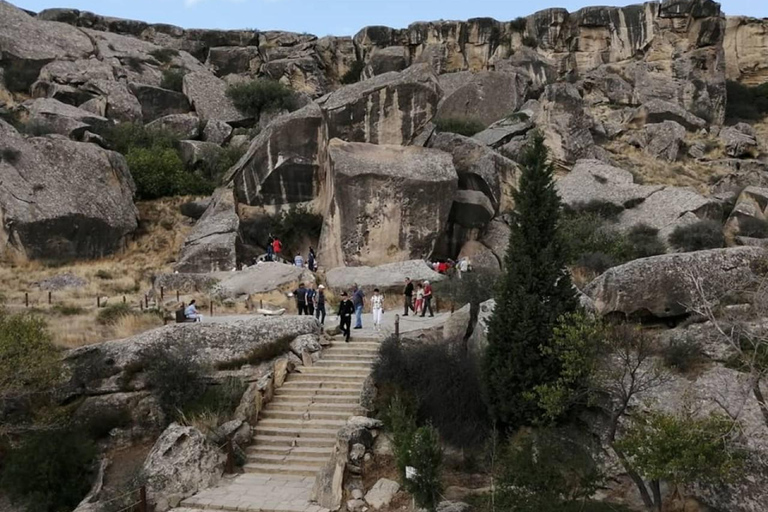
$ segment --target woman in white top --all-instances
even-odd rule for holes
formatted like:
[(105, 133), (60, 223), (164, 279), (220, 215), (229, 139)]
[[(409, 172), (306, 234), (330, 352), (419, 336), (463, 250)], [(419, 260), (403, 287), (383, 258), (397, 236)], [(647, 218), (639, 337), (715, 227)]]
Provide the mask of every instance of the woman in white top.
[(381, 322), (383, 314), (383, 296), (379, 294), (379, 290), (380, 289), (376, 288), (371, 299), (374, 327), (377, 332), (381, 329)]

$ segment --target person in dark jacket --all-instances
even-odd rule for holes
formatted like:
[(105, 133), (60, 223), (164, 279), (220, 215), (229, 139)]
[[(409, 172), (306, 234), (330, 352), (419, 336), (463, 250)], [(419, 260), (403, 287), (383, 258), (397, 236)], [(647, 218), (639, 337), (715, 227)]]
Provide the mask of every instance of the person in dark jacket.
[(404, 316), (408, 316), (410, 310), (415, 312), (413, 304), (413, 300), (414, 286), (410, 278), (406, 277), (406, 285), (404, 291)]
[(299, 316), (308, 314), (307, 311), (306, 300), (307, 290), (304, 285), (304, 283), (301, 283), (298, 289), (294, 291), (294, 294), (296, 302), (298, 313)]
[(315, 296), (315, 316), (318, 321), (323, 325), (325, 320), (326, 315), (325, 302), (325, 289), (324, 285), (320, 285)]
[(338, 314), (340, 321), (340, 328), (345, 337), (345, 342), (349, 342), (351, 331), (351, 325), (352, 317), (355, 312), (355, 307), (352, 301), (348, 298), (348, 294), (346, 292), (342, 292), (342, 301), (340, 302)]
[(308, 269), (313, 272), (316, 271), (316, 255), (314, 249), (310, 245), (307, 261), (308, 265)]
[(310, 316), (314, 316), (314, 310), (316, 291), (313, 287), (315, 285), (311, 285), (307, 288), (306, 295), (306, 313)]

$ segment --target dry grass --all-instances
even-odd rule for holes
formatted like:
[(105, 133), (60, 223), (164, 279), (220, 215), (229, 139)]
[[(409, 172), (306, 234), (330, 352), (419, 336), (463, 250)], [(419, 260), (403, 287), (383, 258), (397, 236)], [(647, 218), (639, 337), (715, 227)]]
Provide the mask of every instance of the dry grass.
[[(4, 255), (0, 261), (0, 288), (5, 299), (7, 309), (12, 312), (29, 311), (45, 315), (55, 342), (61, 346), (68, 348), (129, 336), (162, 325), (162, 321), (157, 315), (140, 315), (127, 317), (113, 326), (101, 326), (96, 322), (97, 298), (107, 298), (109, 303), (125, 301), (137, 309), (151, 287), (152, 277), (170, 270), (193, 223), (180, 214), (179, 206), (190, 198), (171, 198), (155, 201), (138, 203), (141, 221), (137, 233), (124, 252), (98, 260), (80, 261), (69, 264), (56, 264), (38, 261), (29, 261), (17, 253)], [(37, 286), (40, 281), (64, 273), (71, 273), (84, 279), (87, 284), (81, 288), (72, 288), (52, 292), (50, 306), (48, 302), (48, 293)], [(56, 310), (55, 305), (82, 308), (82, 314), (68, 315)], [(29, 310), (25, 306), (26, 293), (29, 298)]]

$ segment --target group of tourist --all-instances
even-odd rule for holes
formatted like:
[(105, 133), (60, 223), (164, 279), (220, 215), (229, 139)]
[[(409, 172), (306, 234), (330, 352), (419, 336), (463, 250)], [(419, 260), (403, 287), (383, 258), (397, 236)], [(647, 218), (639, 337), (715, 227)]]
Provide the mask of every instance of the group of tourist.
[[(355, 283), (351, 291), (352, 298), (345, 290), (341, 295), (342, 299), (339, 306), (338, 314), (340, 322), (340, 329), (345, 338), (345, 342), (349, 342), (352, 328), (351, 324), (353, 314), (355, 317), (355, 324), (354, 329), (363, 329), (362, 316), (365, 306), (365, 294), (362, 288)], [(384, 297), (376, 287), (371, 298), (371, 309), (373, 316), (374, 331), (380, 331), (383, 317), (383, 305)]]
[[(306, 268), (313, 272), (317, 272), (317, 261), (315, 252), (313, 247), (310, 246), (308, 254)], [(300, 268), (304, 268), (304, 259), (301, 254), (297, 254), (294, 258), (294, 265)]]
[(430, 282), (426, 280), (421, 283), (417, 283), (415, 287), (413, 282), (410, 278), (406, 278), (406, 285), (404, 291), (404, 316), (408, 316), (411, 310), (415, 315), (424, 317), (428, 310), (430, 318), (434, 316), (432, 305), (433, 291)]
[(463, 257), (456, 261), (451, 259), (436, 261), (427, 264), (436, 272), (445, 275), (452, 274), (456, 274), (459, 279), (461, 279), (461, 275), (471, 270), (471, 260), (467, 257)]
[(313, 284), (308, 287), (302, 282), (293, 294), (295, 299), (299, 317), (305, 315), (314, 316), (323, 325), (326, 317), (326, 310), (325, 306), (326, 302), (324, 285), (320, 285), (315, 289)]

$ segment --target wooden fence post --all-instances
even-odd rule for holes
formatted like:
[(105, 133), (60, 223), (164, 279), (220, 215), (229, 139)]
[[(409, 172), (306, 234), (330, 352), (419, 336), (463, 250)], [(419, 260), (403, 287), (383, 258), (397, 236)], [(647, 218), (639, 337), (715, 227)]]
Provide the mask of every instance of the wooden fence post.
[(164, 288), (162, 285), (160, 288), (160, 300), (163, 301), (164, 299)]
[(399, 341), (400, 333), (400, 315), (396, 313), (395, 320), (395, 336)]
[(212, 299), (210, 302), (210, 316), (213, 316), (214, 309), (214, 305)]
[(27, 292), (25, 292), (25, 307), (29, 308), (29, 293)]
[(149, 295), (145, 294), (144, 301), (144, 305), (145, 309), (147, 309), (149, 308), (148, 303), (148, 296)]
[(179, 302), (180, 300), (180, 294), (178, 288), (176, 291), (176, 301)]
[(97, 296), (97, 308), (100, 308), (101, 306), (100, 300), (100, 296)]
[(52, 293), (50, 290), (48, 293), (48, 304), (51, 305), (52, 303)]
[(232, 474), (235, 472), (234, 465), (234, 453), (232, 443), (233, 441), (230, 439), (227, 443), (227, 455), (225, 471), (228, 474)]
[(139, 510), (139, 512), (148, 512), (147, 499), (146, 490), (146, 486), (142, 486), (140, 489)]
[(125, 295), (123, 295), (122, 300), (123, 303), (126, 303), (126, 299)]

